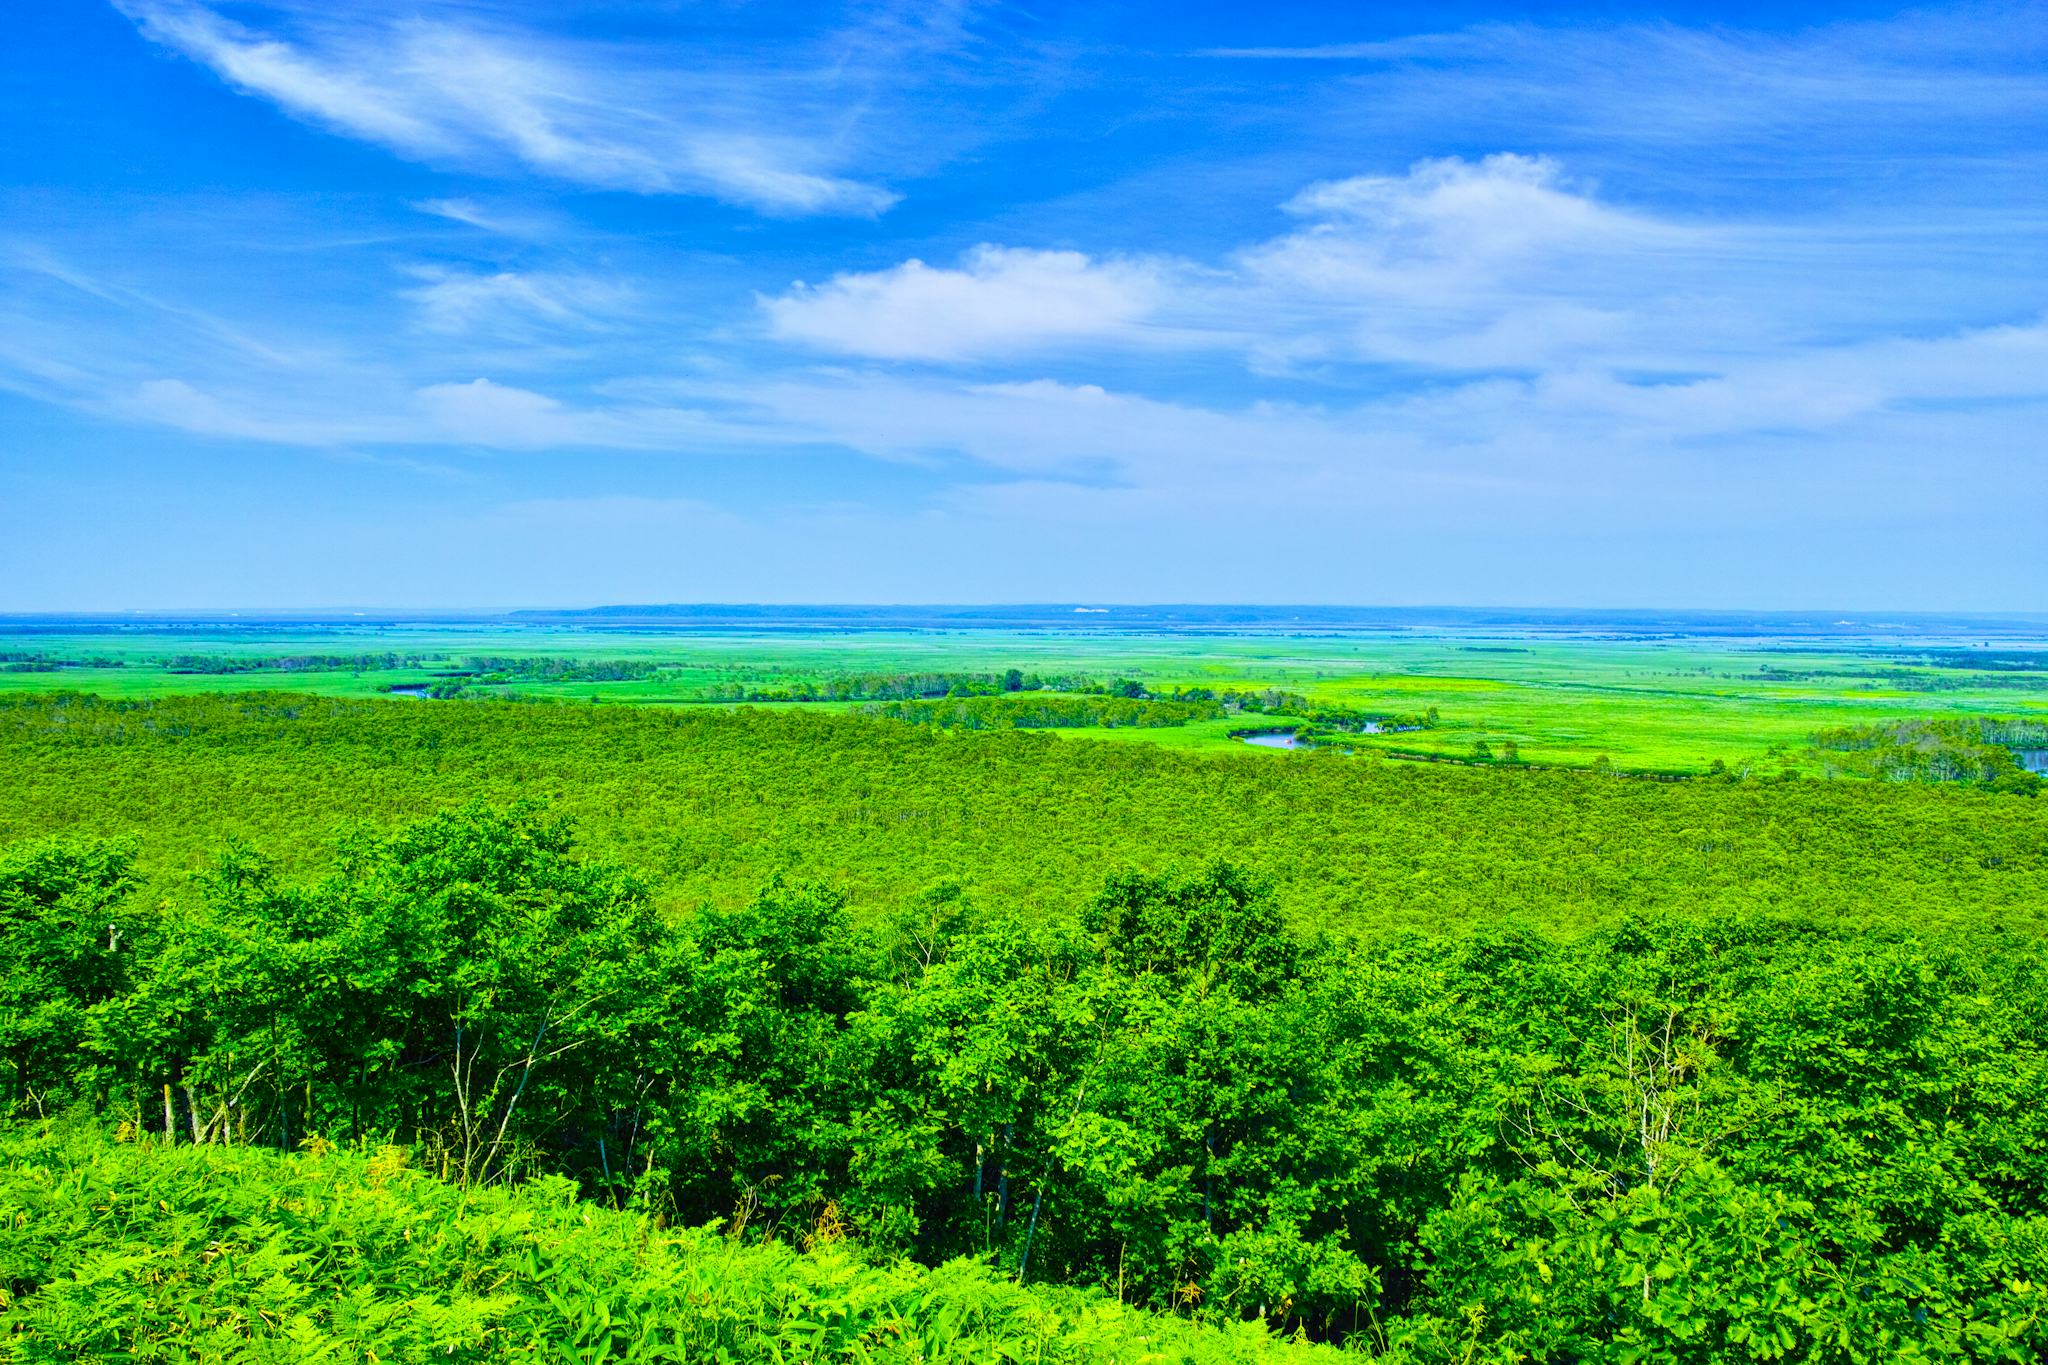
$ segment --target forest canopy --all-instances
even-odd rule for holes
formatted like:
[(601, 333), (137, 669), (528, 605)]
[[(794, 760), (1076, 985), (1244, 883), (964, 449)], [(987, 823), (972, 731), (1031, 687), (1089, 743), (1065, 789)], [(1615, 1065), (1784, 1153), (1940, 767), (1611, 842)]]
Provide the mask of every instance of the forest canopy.
[[(412, 1351), (390, 1295), (412, 1294), (439, 1358), (519, 1358), (512, 1342), (590, 1332), (589, 1358), (775, 1358), (799, 1322), (840, 1359), (1118, 1358), (1146, 1331), (1169, 1359), (1247, 1359), (1315, 1344), (1402, 1362), (2037, 1359), (2045, 1348), (2037, 1267), (2048, 1259), (2042, 920), (2048, 805), (1954, 784), (1715, 778), (1665, 784), (1561, 769), (1406, 764), (1329, 748), (1258, 762), (881, 715), (342, 701), (274, 694), (114, 702), (72, 694), (0, 701), (0, 1050), (16, 1124), (0, 1180), (39, 1220), (0, 1229), (8, 1329), (27, 1359), (113, 1358), (225, 1340)], [(209, 1260), (161, 1239), (204, 1221), (298, 1316), (242, 1317)], [(439, 1229), (444, 1260), (336, 1231), (340, 1213)], [(114, 1265), (135, 1315), (127, 1337), (82, 1310)], [(940, 709), (1044, 706), (1022, 692), (873, 704)], [(1217, 705), (1091, 693), (1058, 700), (1105, 708)], [(360, 1312), (316, 1309), (336, 1273), (365, 1293)], [(152, 1206), (88, 1193), (124, 1184), (165, 1191)]]
[(1290, 930), (1261, 879), (1229, 864), (1109, 875), (1075, 915), (1032, 915), (943, 883), (862, 927), (831, 888), (772, 880), (745, 906), (665, 920), (628, 870), (580, 856), (566, 827), (537, 810), (473, 808), (341, 845), (323, 876), (294, 880), (245, 847), (227, 847), (185, 893), (152, 905), (130, 894), (126, 848), (93, 842), (32, 842), (0, 859), (7, 1060), (20, 1110), (98, 1112), (133, 1142), (295, 1149), (309, 1141), (398, 1144), (428, 1172), (462, 1185), (566, 1175), (589, 1200), (801, 1244), (827, 1228), (877, 1256), (983, 1264), (1016, 1281), (1091, 1287), (1160, 1311), (1241, 1320), (1411, 1359), (1588, 1359), (1860, 1358), (1873, 1341), (1933, 1358), (2030, 1359), (2047, 1348), (2035, 1275), (2048, 1249), (2044, 960), (2034, 937), (1927, 938), (1899, 925), (1825, 928), (1782, 917), (1641, 913), (1573, 941), (1495, 927), (1358, 942)]
[(664, 909), (743, 905), (776, 873), (837, 886), (862, 917), (953, 877), (1035, 912), (1078, 908), (1110, 871), (1227, 857), (1266, 876), (1289, 922), (1361, 933), (1497, 922), (1506, 916), (1572, 932), (1659, 907), (1735, 914), (1753, 909), (1924, 926), (2041, 926), (2048, 861), (2048, 803), (1924, 785), (1747, 779), (1654, 783), (1582, 772), (1411, 764), (1323, 751), (1250, 762), (1007, 730), (968, 734), (823, 712), (396, 704), (260, 694), (114, 702), (76, 695), (0, 701), (0, 840), (66, 832), (138, 839), (135, 874), (161, 889), (239, 837), (296, 872), (312, 871), (351, 825), (387, 826), (478, 800), (502, 806), (533, 797), (575, 820), (587, 848), (635, 869)]

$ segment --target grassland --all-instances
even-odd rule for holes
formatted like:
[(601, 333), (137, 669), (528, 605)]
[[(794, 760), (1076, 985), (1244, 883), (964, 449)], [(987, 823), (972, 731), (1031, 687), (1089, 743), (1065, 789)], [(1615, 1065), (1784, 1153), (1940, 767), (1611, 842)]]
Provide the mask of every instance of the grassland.
[[(490, 628), (190, 628), (0, 636), (0, 651), (67, 664), (56, 671), (0, 671), (0, 693), (74, 689), (118, 699), (222, 691), (274, 691), (347, 698), (383, 696), (393, 687), (431, 685), (472, 657), (625, 661), (650, 674), (617, 680), (521, 680), (494, 690), (526, 699), (664, 706), (702, 704), (735, 690), (772, 692), (835, 676), (916, 672), (993, 672), (1008, 668), (1135, 678), (1150, 687), (1281, 688), (1323, 703), (1398, 713), (1439, 712), (1440, 724), (1430, 731), (1364, 738), (1360, 744), (1392, 752), (1460, 757), (1482, 741), (1497, 751), (1511, 740), (1526, 763), (1586, 767), (1603, 755), (1622, 768), (1688, 773), (1713, 765), (1820, 775), (1825, 763), (1805, 750), (1810, 735), (1823, 728), (1953, 715), (2048, 715), (2048, 639), (2018, 642), (2042, 661), (2033, 667), (1969, 667), (1962, 651), (1975, 641), (1600, 638), (1547, 633), (1117, 634), (1046, 631), (767, 631), (696, 634), (506, 626)], [(1223, 719), (1167, 729), (1077, 729), (1076, 737), (1277, 760), (1230, 738), (1237, 725)], [(405, 666), (268, 669), (229, 673), (180, 670), (178, 657), (246, 660), (399, 655)], [(824, 709), (847, 709), (846, 703), (804, 703)]]

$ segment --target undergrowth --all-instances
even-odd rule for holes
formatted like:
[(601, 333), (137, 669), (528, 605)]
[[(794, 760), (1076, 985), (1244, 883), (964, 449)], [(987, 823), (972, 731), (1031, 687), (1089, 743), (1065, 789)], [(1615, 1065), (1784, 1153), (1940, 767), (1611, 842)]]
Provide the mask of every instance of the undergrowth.
[(1140, 1311), (1101, 1294), (1051, 1287), (1022, 1288), (964, 1259), (936, 1268), (868, 1262), (824, 1222), (808, 1248), (727, 1238), (713, 1228), (664, 1228), (657, 1219), (578, 1202), (571, 1181), (548, 1177), (518, 1189), (460, 1188), (408, 1167), (403, 1148), (341, 1151), (320, 1143), (295, 1156), (244, 1148), (121, 1142), (93, 1129), (45, 1125), (0, 1135), (0, 1360), (20, 1362), (406, 1362), (541, 1361), (582, 1362), (1245, 1362), (1334, 1359), (1335, 1351), (1273, 1337), (1257, 1324), (1209, 1326)]

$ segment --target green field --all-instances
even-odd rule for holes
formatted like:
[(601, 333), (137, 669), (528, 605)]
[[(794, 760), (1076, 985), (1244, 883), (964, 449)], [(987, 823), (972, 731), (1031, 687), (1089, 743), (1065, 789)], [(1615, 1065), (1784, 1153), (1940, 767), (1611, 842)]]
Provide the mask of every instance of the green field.
[[(0, 671), (0, 694), (68, 688), (128, 699), (236, 689), (371, 698), (394, 686), (430, 685), (469, 657), (623, 661), (656, 669), (651, 677), (594, 681), (516, 681), (478, 690), (532, 699), (648, 705), (701, 705), (724, 689), (774, 690), (855, 674), (998, 672), (1006, 668), (1135, 678), (1149, 687), (1281, 688), (1323, 703), (1398, 713), (1439, 712), (1439, 727), (1409, 734), (1360, 737), (1360, 747), (1457, 757), (1513, 741), (1525, 763), (1584, 767), (1603, 755), (1623, 769), (1702, 773), (1713, 763), (1821, 775), (1827, 763), (1804, 750), (1816, 729), (1952, 715), (2048, 716), (2048, 640), (2001, 641), (2000, 657), (2033, 654), (2034, 666), (1993, 668), (1931, 664), (1929, 650), (1963, 651), (1976, 642), (1558, 638), (1554, 635), (1168, 635), (913, 631), (693, 634), (596, 631), (543, 628), (191, 629), (13, 637), (14, 655), (118, 667), (65, 666), (55, 671)], [(167, 662), (180, 655), (237, 660), (385, 654), (407, 656), (417, 667), (176, 672)], [(1182, 728), (1078, 730), (1082, 737), (1274, 758), (1231, 739), (1231, 722), (1201, 722)]]

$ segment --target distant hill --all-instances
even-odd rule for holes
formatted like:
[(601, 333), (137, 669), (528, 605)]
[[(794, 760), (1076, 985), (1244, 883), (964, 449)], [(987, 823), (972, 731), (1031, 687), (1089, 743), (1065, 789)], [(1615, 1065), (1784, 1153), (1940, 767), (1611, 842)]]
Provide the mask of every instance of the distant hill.
[(1968, 644), (2042, 636), (2048, 629), (2048, 613), (1952, 613), (1642, 609), (1417, 607), (1302, 605), (1126, 604), (1073, 602), (1036, 604), (880, 605), (852, 604), (630, 604), (492, 612), (433, 609), (254, 609), (197, 611), (0, 614), (0, 635), (145, 631), (339, 628), (556, 626), (600, 630), (669, 631), (1043, 631), (1160, 634), (1248, 633), (1313, 634), (1340, 632), (1499, 633), (1638, 638), (1707, 637), (1763, 639), (1939, 639)]
[(1825, 637), (1834, 638), (2037, 635), (2048, 623), (2048, 615), (1636, 609), (1414, 607), (1068, 603), (992, 605), (880, 605), (654, 604), (511, 612), (506, 619), (527, 623), (669, 629), (1044, 629), (1132, 632), (1502, 631), (1639, 636)]

